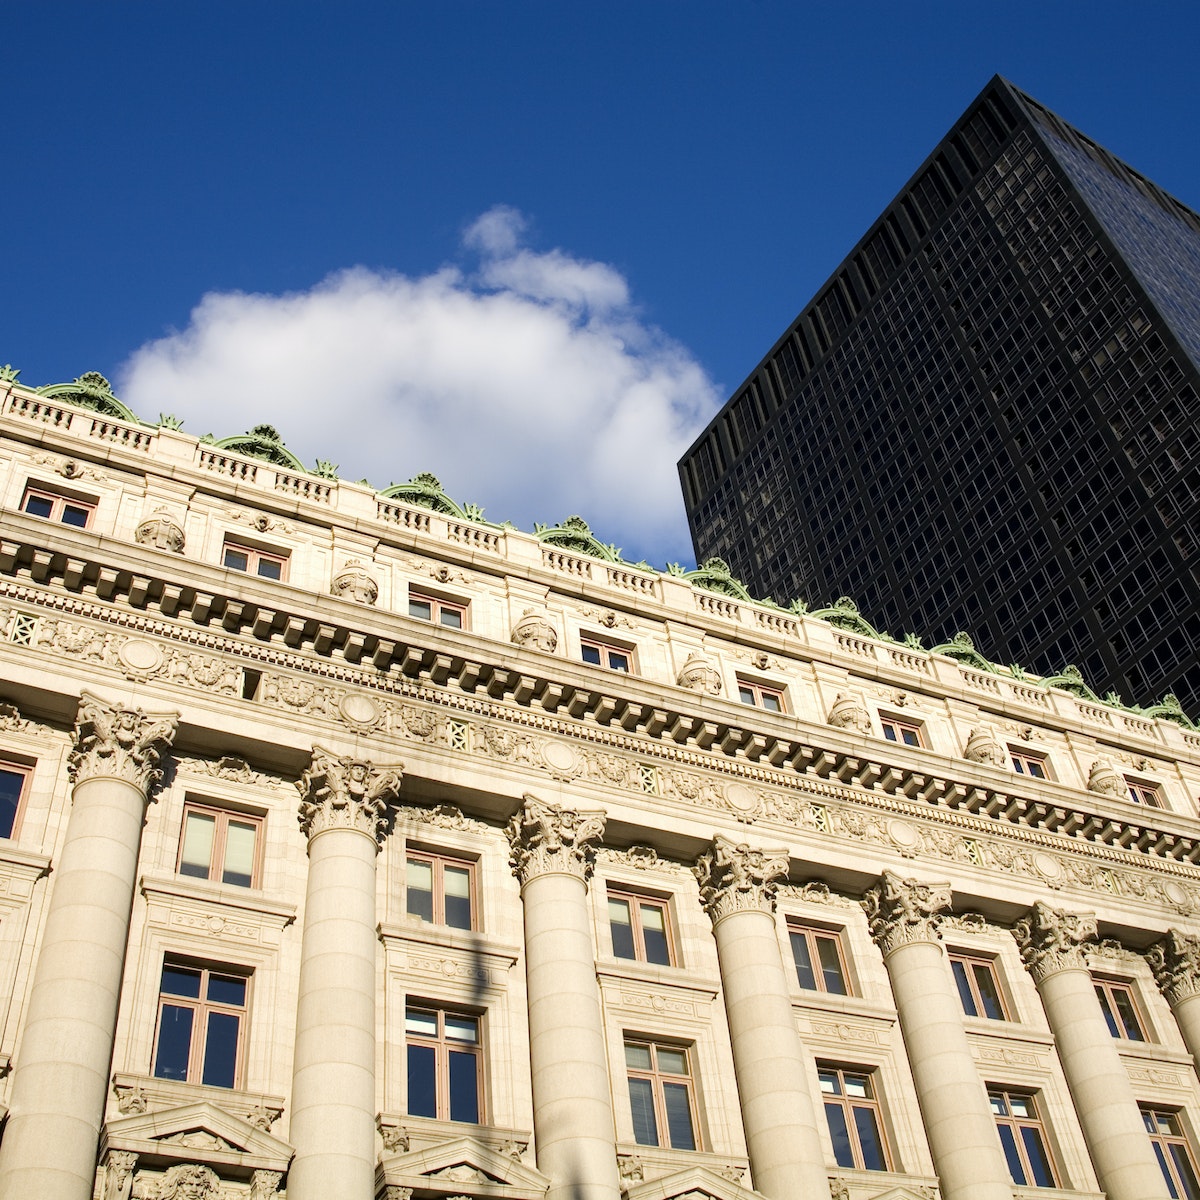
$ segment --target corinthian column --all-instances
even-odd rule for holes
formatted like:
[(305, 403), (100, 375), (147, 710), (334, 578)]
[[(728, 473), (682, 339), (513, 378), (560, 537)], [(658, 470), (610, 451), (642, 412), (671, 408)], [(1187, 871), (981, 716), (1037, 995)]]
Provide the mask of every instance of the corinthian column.
[(143, 821), (149, 789), (160, 779), (159, 760), (174, 738), (177, 715), (150, 715), (83, 693), (68, 767), (73, 784), (72, 807), (62, 848), (54, 868), (46, 924), (31, 991), (27, 1019), (17, 1052), (10, 1113), (0, 1153), (0, 1196), (7, 1200), (91, 1200), (95, 1179), (97, 1147), (106, 1098)]
[(941, 943), (940, 920), (952, 901), (950, 884), (925, 884), (885, 871), (880, 881), (863, 900), (872, 936), (884, 955), (927, 1136), (944, 1200), (1011, 1200), (1012, 1186), (985, 1088), (977, 1071), (964, 1027), (962, 1006)]
[(1200, 1066), (1200, 936), (1185, 933), (1173, 927), (1162, 940), (1149, 948), (1146, 955), (1158, 984), (1170, 1005), (1187, 1047), (1196, 1063)]
[(771, 1200), (804, 1200), (827, 1195), (829, 1186), (808, 1071), (793, 1017), (788, 975), (784, 968), (774, 917), (776, 881), (787, 876), (788, 858), (786, 851), (757, 849), (719, 837), (695, 865), (703, 903), (713, 923), (743, 1121), (755, 1189)]
[(512, 817), (507, 830), (512, 849), (511, 863), (521, 886), (524, 916), (531, 1066), (537, 1165), (551, 1180), (547, 1200), (617, 1200), (620, 1194), (610, 1082), (586, 893), (597, 844), (604, 831), (604, 813), (567, 808), (526, 796), (523, 808)]
[(1071, 914), (1039, 902), (1014, 928), (1022, 957), (1038, 988), (1099, 1182), (1110, 1200), (1166, 1200), (1165, 1182), (1143, 1124), (1129, 1079), (1099, 1006), (1086, 959), (1087, 948), (1096, 938), (1096, 920), (1094, 914)]
[(302, 940), (290, 1130), (296, 1152), (288, 1176), (290, 1200), (373, 1200), (375, 1185), (375, 1141), (376, 857), (385, 832), (387, 803), (400, 788), (402, 764), (380, 767), (314, 747), (311, 764), (298, 783), (301, 794), (299, 822), (308, 839), (309, 861)]

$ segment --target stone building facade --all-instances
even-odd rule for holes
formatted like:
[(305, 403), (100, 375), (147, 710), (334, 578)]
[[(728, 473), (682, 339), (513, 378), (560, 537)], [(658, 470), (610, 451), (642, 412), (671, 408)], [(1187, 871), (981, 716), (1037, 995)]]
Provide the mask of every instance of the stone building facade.
[(1074, 676), (1044, 681), (985, 662), (962, 637), (933, 652), (877, 636), (846, 603), (820, 617), (752, 602), (719, 563), (665, 574), (623, 561), (576, 517), (530, 534), (487, 523), (425, 476), (382, 493), (300, 466), (269, 427), (216, 443), (133, 419), (97, 376), (55, 389), (0, 383), (0, 935), (0, 1198), (56, 1200), (457, 1200), (995, 1200), (1034, 1196), (1147, 1200), (1193, 1194), (1200, 1102), (1194, 1054), (1200, 1051), (1200, 734), (1177, 711), (1138, 714), (1097, 701)]

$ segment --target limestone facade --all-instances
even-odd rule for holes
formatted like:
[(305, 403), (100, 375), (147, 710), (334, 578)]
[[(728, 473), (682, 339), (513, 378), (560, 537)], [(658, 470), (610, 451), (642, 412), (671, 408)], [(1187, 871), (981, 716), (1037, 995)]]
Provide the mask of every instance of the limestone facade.
[(0, 784), (0, 972), (0, 1199), (374, 1200), (698, 1200), (932, 1200), (1043, 1196), (1165, 1200), (1164, 1160), (1184, 1189), (1200, 1143), (1200, 733), (1182, 721), (1124, 710), (977, 660), (867, 636), (839, 622), (753, 603), (719, 572), (663, 573), (622, 561), (575, 519), (531, 535), (485, 522), (422, 478), (387, 495), (297, 466), (267, 437), (226, 447), (0, 383)]

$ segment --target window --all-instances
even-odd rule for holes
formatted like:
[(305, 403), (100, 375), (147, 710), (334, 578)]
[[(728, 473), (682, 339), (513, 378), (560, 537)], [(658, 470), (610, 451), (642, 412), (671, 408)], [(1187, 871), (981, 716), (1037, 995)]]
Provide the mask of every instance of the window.
[(226, 541), (223, 552), (223, 565), (227, 568), (275, 580), (286, 580), (288, 560), (287, 556), (260, 550), (247, 546)]
[(409, 850), (406, 862), (406, 913), (426, 922), (466, 930), (474, 929), (474, 864), (433, 854)]
[(1013, 1182), (1018, 1186), (1057, 1187), (1054, 1171), (1045, 1147), (1045, 1137), (1033, 1095), (1003, 1090), (989, 1086), (989, 1099)]
[(849, 995), (849, 990), (839, 934), (818, 928), (789, 926), (789, 937), (799, 986), (806, 990), (814, 990), (841, 995)]
[(1130, 797), (1133, 802), (1153, 807), (1163, 807), (1161, 793), (1157, 785), (1141, 781), (1130, 777), (1125, 777)]
[(629, 673), (632, 669), (632, 654), (629, 650), (586, 637), (581, 637), (581, 649), (583, 661), (596, 665), (601, 665), (613, 670)]
[(1142, 1108), (1142, 1116), (1160, 1166), (1167, 1184), (1168, 1193), (1172, 1200), (1200, 1200), (1200, 1184), (1197, 1180), (1196, 1168), (1189, 1148), (1181, 1130), (1178, 1114), (1169, 1110)]
[(1126, 983), (1103, 979), (1095, 979), (1094, 983), (1097, 996), (1111, 1035), (1125, 1040), (1144, 1042), (1146, 1038), (1134, 999), (1132, 988)]
[(259, 858), (262, 824), (261, 818), (188, 803), (185, 808), (177, 868), (178, 874), (243, 887), (258, 886)]
[(925, 747), (925, 741), (921, 724), (903, 720), (894, 717), (881, 714), (880, 719), (883, 735), (887, 740), (915, 747)]
[(239, 1084), (249, 978), (226, 968), (208, 968), (167, 960), (163, 965), (153, 1071), (155, 1077), (232, 1088)]
[(949, 959), (964, 1011), (969, 1016), (1000, 1020), (1008, 1019), (999, 987), (993, 960), (951, 952)]
[(668, 966), (673, 965), (668, 905), (665, 901), (648, 898), (632, 894), (609, 891), (608, 896), (608, 912), (614, 955), (619, 958), (634, 960)]
[(408, 1114), (477, 1124), (481, 1122), (482, 1061), (479, 1017), (467, 1014), (419, 1006), (408, 1006), (405, 1017), (406, 1037)]
[(636, 1144), (690, 1150), (698, 1149), (688, 1048), (651, 1042), (625, 1041), (625, 1057)]
[(845, 1168), (885, 1171), (889, 1169), (887, 1153), (881, 1130), (880, 1112), (870, 1073), (818, 1063), (818, 1073), (827, 1121), (838, 1165)]
[(1020, 750), (1010, 747), (1011, 759), (1015, 772), (1042, 779), (1048, 778), (1045, 756)]
[(18, 826), (18, 819), (22, 811), (22, 805), (31, 771), (27, 768), (10, 762), (0, 761), (0, 837), (12, 838)]
[(22, 511), (38, 517), (80, 528), (86, 528), (90, 523), (96, 507), (94, 502), (85, 501), (29, 486), (26, 490), (21, 505)]
[(409, 616), (451, 628), (460, 629), (465, 628), (467, 606), (442, 600), (426, 595), (410, 591), (409, 596)]
[(783, 696), (782, 690), (744, 680), (739, 678), (738, 683), (739, 697), (742, 703), (778, 713), (784, 711)]

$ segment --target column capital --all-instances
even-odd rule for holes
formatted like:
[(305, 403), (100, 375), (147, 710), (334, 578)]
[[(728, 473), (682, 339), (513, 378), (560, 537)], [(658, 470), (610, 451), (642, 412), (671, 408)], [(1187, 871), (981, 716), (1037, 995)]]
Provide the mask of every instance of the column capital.
[(1172, 1006), (1200, 992), (1200, 935), (1186, 934), (1177, 928), (1170, 928), (1163, 939), (1151, 946), (1145, 954), (1160, 988)]
[(177, 729), (178, 713), (146, 714), (140, 709), (111, 704), (86, 691), (81, 696), (76, 722), (73, 745), (68, 758), (68, 769), (72, 782), (77, 785), (93, 778), (107, 777), (124, 780), (145, 793), (161, 779), (160, 758), (173, 742)]
[(694, 870), (699, 881), (701, 900), (713, 923), (736, 911), (757, 910), (772, 914), (775, 910), (775, 895), (779, 880), (786, 878), (789, 870), (789, 857), (786, 850), (757, 848), (716, 835), (710, 848), (697, 859)]
[(365, 833), (381, 846), (384, 834), (388, 802), (397, 796), (402, 781), (403, 763), (377, 767), (368, 761), (338, 755), (314, 745), (310, 765), (297, 783), (301, 796), (298, 818), (302, 832), (309, 838), (327, 829), (342, 828)]
[(1067, 969), (1087, 969), (1086, 954), (1097, 933), (1096, 916), (1091, 913), (1070, 913), (1038, 901), (1024, 918), (1017, 922), (1013, 931), (1024, 963), (1039, 984), (1052, 975)]
[(885, 956), (901, 946), (919, 942), (941, 943), (941, 918), (951, 903), (951, 887), (949, 883), (925, 884), (911, 878), (906, 879), (887, 869), (883, 873), (879, 882), (865, 894), (862, 903), (867, 915), (870, 933)]
[(523, 806), (511, 818), (506, 829), (511, 848), (510, 865), (522, 886), (539, 875), (550, 873), (565, 873), (574, 875), (586, 882), (592, 874), (597, 846), (604, 832), (607, 817), (602, 811), (574, 809), (543, 801), (526, 793)]

